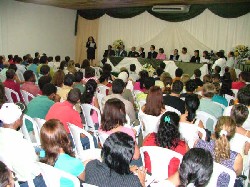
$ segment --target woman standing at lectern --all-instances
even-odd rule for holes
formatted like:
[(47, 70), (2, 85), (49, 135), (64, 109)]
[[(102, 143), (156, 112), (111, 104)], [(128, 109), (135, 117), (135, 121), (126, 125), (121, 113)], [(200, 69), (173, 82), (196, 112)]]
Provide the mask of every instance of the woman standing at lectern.
[(96, 44), (93, 37), (91, 35), (88, 39), (87, 44), (86, 42), (87, 54), (87, 58), (90, 62), (92, 66), (93, 65), (93, 61), (95, 58), (95, 56)]

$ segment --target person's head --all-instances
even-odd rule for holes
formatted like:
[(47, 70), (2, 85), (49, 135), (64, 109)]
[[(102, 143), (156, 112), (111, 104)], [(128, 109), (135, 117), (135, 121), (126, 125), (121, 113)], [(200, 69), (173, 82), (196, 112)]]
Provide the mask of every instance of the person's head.
[(48, 83), (44, 85), (42, 90), (42, 94), (46, 96), (48, 96), (49, 99), (54, 100), (55, 94), (56, 96), (57, 89), (58, 88), (54, 85), (50, 83)]
[(199, 108), (200, 103), (199, 98), (195, 95), (189, 95), (187, 96), (186, 96), (185, 100), (185, 104), (186, 110), (188, 113), (186, 120), (187, 118), (187, 121), (192, 122), (195, 118), (197, 109)]
[(101, 129), (105, 131), (109, 131), (119, 126), (123, 126), (123, 124), (127, 122), (126, 117), (125, 104), (120, 100), (116, 98), (114, 98), (106, 101), (101, 119)]
[(9, 54), (11, 55), (8, 55), (8, 60), (13, 60), (13, 55)]
[(185, 47), (182, 48), (182, 53), (185, 54), (187, 53), (187, 48)]
[(133, 46), (131, 49), (131, 51), (135, 51), (136, 49), (137, 48)]
[(102, 158), (104, 163), (112, 170), (121, 175), (130, 174), (130, 163), (133, 157), (135, 146), (135, 144), (133, 138), (125, 133), (121, 132), (116, 132), (114, 133), (113, 133), (108, 137), (104, 143), (101, 153)]
[(64, 80), (64, 85), (69, 86), (71, 87), (73, 84), (75, 80), (75, 79), (74, 75), (70, 74), (66, 74), (68, 75), (65, 75)]
[(55, 72), (53, 77), (51, 83), (58, 87), (61, 87), (62, 86), (64, 82), (65, 74), (63, 71), (64, 70), (57, 70), (59, 71)]
[(217, 74), (213, 74), (212, 77), (213, 82), (220, 82), (220, 74), (216, 73)]
[(67, 97), (67, 101), (74, 105), (79, 101), (80, 101), (81, 93), (79, 89), (78, 88), (74, 88), (70, 90)]
[(26, 70), (23, 75), (25, 81), (30, 82), (35, 82), (36, 80), (35, 75), (32, 70)]
[(51, 56), (48, 57), (48, 62), (53, 62), (53, 57)]
[(68, 134), (65, 129), (64, 126), (59, 120), (55, 119), (51, 119), (46, 122), (45, 122), (41, 128), (40, 133), (41, 146), (45, 152), (45, 157), (41, 159), (43, 162), (52, 166), (54, 166), (60, 152), (63, 151), (64, 153), (74, 157), (74, 154)]
[(209, 55), (208, 51), (203, 51), (203, 57), (206, 59), (208, 59)]
[(181, 78), (182, 79), (180, 79), (184, 86), (186, 85), (186, 82), (190, 80), (190, 78), (189, 74), (183, 74)]
[(197, 89), (197, 86), (194, 80), (191, 79), (187, 81), (186, 84), (186, 91), (190, 93), (192, 93), (196, 90), (194, 89)]
[(110, 74), (104, 73), (99, 77), (99, 82), (102, 83), (108, 83), (109, 77), (110, 79)]
[(0, 186), (3, 187), (13, 187), (15, 186), (13, 176), (12, 178), (12, 174), (11, 172), (5, 164), (1, 161), (0, 162)]
[(140, 85), (140, 89), (143, 89), (144, 87), (144, 85), (145, 79), (149, 77), (149, 75), (147, 71), (145, 70), (143, 70), (139, 72), (139, 74), (140, 80), (139, 78)]
[(122, 81), (126, 84), (128, 81), (129, 75), (127, 71), (123, 71), (119, 73), (118, 78), (119, 79), (124, 80)]
[(0, 109), (3, 103), (4, 104), (6, 100), (5, 92), (5, 88), (4, 84), (0, 82)]
[(212, 76), (208, 74), (207, 74), (203, 76), (203, 82), (204, 84), (208, 83), (212, 83), (213, 81), (212, 80)]
[(231, 116), (231, 117), (235, 122), (237, 127), (241, 127), (248, 117), (249, 113), (249, 111), (247, 107), (245, 105), (241, 104), (236, 104), (238, 105), (234, 105), (232, 108), (230, 116)]
[(146, 100), (145, 108), (144, 109), (144, 113), (149, 115), (158, 116), (161, 114), (162, 110), (163, 109), (165, 108), (163, 102), (163, 97), (162, 90), (157, 86), (152, 86), (149, 90)]
[(215, 66), (214, 73), (217, 74), (215, 73), (220, 74), (221, 70), (221, 67), (219, 66)]
[(186, 186), (191, 183), (196, 187), (203, 187), (207, 185), (213, 172), (213, 158), (210, 152), (204, 149), (200, 148), (192, 148), (185, 154), (180, 165), (179, 170), (179, 175), (180, 181), (182, 185)]
[(75, 68), (79, 68), (80, 70), (80, 64), (79, 63), (75, 63)]
[(197, 57), (199, 57), (199, 50), (195, 50), (194, 52), (194, 56)]
[(167, 111), (169, 112), (165, 112), (161, 117), (159, 126), (158, 131), (156, 135), (156, 144), (161, 147), (166, 148), (166, 147), (170, 149), (170, 148), (175, 147), (173, 148), (177, 147), (178, 144), (180, 139), (179, 125), (180, 117), (174, 112)]
[(55, 55), (55, 60), (56, 62), (60, 62), (61, 60), (61, 58), (58, 54), (56, 57)]
[(248, 75), (249, 77), (248, 72), (244, 71), (243, 71), (239, 74), (239, 81), (246, 82)]
[(6, 79), (14, 79), (14, 78), (16, 74), (14, 70), (12, 69), (8, 69), (6, 72)]
[(40, 69), (40, 74), (43, 75), (48, 75), (50, 71), (50, 67), (47, 65), (42, 65)]
[(92, 37), (94, 36), (90, 36), (88, 39), (88, 42), (92, 41), (90, 42), (95, 42), (94, 38)]
[(48, 62), (48, 60), (47, 56), (41, 56), (40, 59), (40, 64), (47, 64)]
[(221, 51), (220, 51), (215, 54), (219, 57), (217, 58), (223, 58), (224, 57), (224, 53)]
[(87, 69), (85, 68), (90, 67), (90, 61), (88, 59), (84, 59), (81, 65), (82, 70), (83, 69)]
[(16, 72), (17, 71), (17, 67), (16, 64), (10, 64), (8, 68), (9, 69), (11, 69), (15, 71)]
[(61, 62), (59, 67), (60, 68), (58, 69), (63, 71), (65, 67), (67, 62), (64, 60), (62, 61)]
[(139, 50), (139, 52), (144, 52), (144, 48), (142, 47), (140, 47)]
[(74, 73), (75, 81), (75, 82), (80, 83), (83, 78), (83, 73), (79, 71), (78, 71)]
[(112, 84), (112, 92), (115, 94), (122, 94), (124, 90), (125, 86), (125, 82), (124, 84), (123, 80), (119, 79), (115, 79)]
[(135, 64), (130, 64), (130, 70), (131, 72), (135, 72), (136, 68)]
[(12, 103), (4, 103), (1, 108), (0, 111), (0, 120), (2, 121), (3, 125), (3, 127), (9, 128), (17, 130), (18, 129), (22, 126), (22, 118), (23, 116), (21, 107), (19, 105)]
[(33, 60), (33, 64), (39, 64), (39, 59), (38, 58), (34, 58)]
[(166, 66), (166, 63), (162, 62), (160, 62), (160, 66), (159, 64), (160, 68), (162, 68), (164, 70)]
[(216, 92), (215, 87), (212, 83), (206, 83), (205, 85), (204, 83), (202, 90), (202, 94), (203, 96), (208, 98), (212, 98)]
[(86, 103), (91, 104), (95, 93), (96, 92), (97, 84), (95, 80), (91, 79), (90, 79), (86, 82), (85, 86), (86, 90), (84, 94), (82, 95), (81, 100), (82, 103)]
[(70, 69), (75, 68), (75, 64), (74, 60), (69, 60), (68, 65), (67, 64), (68, 69), (70, 68), (72, 68)]
[(215, 162), (221, 163), (219, 162), (222, 160), (226, 160), (230, 158), (230, 142), (231, 138), (235, 135), (236, 127), (236, 125), (234, 121), (231, 117), (227, 116), (223, 116), (219, 118), (215, 127), (215, 149), (214, 148)]
[(125, 49), (125, 45), (120, 45), (120, 49), (121, 51)]
[(52, 79), (51, 78), (50, 76), (43, 76), (39, 78), (38, 83), (39, 89), (42, 90), (45, 84), (50, 83)]
[(66, 62), (69, 62), (70, 61), (70, 57), (68, 56), (66, 56), (65, 59)]
[(38, 58), (39, 60), (40, 56), (39, 52), (35, 52), (35, 58)]
[(178, 55), (178, 49), (175, 49), (174, 51), (174, 55)]
[(183, 70), (181, 68), (177, 68), (175, 71), (175, 76), (177, 77), (181, 77), (183, 73)]
[(234, 53), (235, 52), (231, 51), (228, 53), (228, 57), (234, 57)]
[(34, 61), (32, 57), (30, 58), (28, 58), (27, 61), (28, 64), (33, 64), (31, 63), (35, 64), (34, 63), (33, 61)]
[(151, 45), (150, 47), (150, 51), (154, 51), (155, 49), (155, 45)]
[(212, 84), (214, 85), (215, 89), (215, 94), (220, 94), (220, 91), (221, 87), (219, 82), (213, 82)]
[(102, 70), (103, 70), (103, 74), (104, 73), (110, 74), (112, 70), (112, 66), (109, 64), (104, 64)]
[[(163, 78), (162, 79), (163, 82), (165, 87), (164, 93), (169, 94), (171, 93), (171, 88), (173, 81), (170, 75), (168, 76), (167, 76)], [(165, 73), (164, 71), (163, 75)]]
[(164, 49), (163, 48), (159, 48), (159, 53), (162, 54), (164, 53)]
[(180, 94), (183, 89), (183, 83), (181, 81), (177, 80), (178, 81), (173, 82), (171, 92), (175, 94)]
[(112, 46), (110, 45), (108, 45), (108, 50), (112, 50)]
[(164, 71), (161, 67), (157, 67), (156, 69), (156, 73), (159, 78)]
[(155, 79), (152, 77), (147, 77), (149, 78), (145, 78), (144, 82), (144, 86), (146, 90), (149, 90), (151, 87), (155, 85)]
[(250, 85), (247, 85), (245, 86), (239, 90), (237, 94), (238, 102), (247, 106), (250, 106)]
[(200, 78), (201, 76), (201, 70), (199, 69), (195, 69), (194, 72), (195, 78)]
[(85, 78), (90, 78), (95, 76), (95, 69), (90, 67), (87, 67), (85, 70)]

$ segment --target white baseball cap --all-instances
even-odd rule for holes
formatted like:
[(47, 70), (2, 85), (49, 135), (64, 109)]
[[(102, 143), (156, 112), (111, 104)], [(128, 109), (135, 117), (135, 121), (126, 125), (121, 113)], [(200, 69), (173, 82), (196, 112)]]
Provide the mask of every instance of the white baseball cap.
[(0, 111), (0, 120), (5, 124), (11, 124), (18, 120), (22, 114), (22, 110), (21, 107), (13, 103), (4, 103), (1, 108)]
[(127, 72), (121, 72), (120, 74), (119, 72), (118, 79), (124, 80), (122, 81), (125, 83), (129, 82), (128, 81), (128, 76)]

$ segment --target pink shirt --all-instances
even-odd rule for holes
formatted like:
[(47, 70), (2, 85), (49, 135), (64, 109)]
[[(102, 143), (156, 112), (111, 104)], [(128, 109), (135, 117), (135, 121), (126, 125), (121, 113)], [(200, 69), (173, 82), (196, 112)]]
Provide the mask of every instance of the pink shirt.
[[(127, 134), (132, 137), (135, 142), (135, 134), (133, 130), (131, 129), (133, 128), (129, 128), (122, 126), (121, 127), (119, 130), (119, 132), (122, 132)], [(104, 131), (100, 129), (98, 131), (101, 133), (105, 133), (109, 135), (110, 135), (115, 132), (109, 131)]]
[(37, 85), (36, 86), (34, 82), (25, 82), (21, 87), (22, 90), (27, 91), (27, 92), (33, 94), (31, 95), (37, 96), (40, 92), (40, 90)]
[(144, 92), (145, 92), (146, 89), (144, 88), (141, 89), (140, 86), (140, 82), (135, 82), (134, 86), (134, 90), (138, 90)]
[(166, 56), (163, 52), (162, 54), (158, 53), (156, 59), (162, 60), (166, 60)]

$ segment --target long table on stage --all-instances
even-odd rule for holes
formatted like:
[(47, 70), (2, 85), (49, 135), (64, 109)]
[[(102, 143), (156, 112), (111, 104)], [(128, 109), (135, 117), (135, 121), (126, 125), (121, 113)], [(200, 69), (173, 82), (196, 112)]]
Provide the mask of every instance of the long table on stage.
[(190, 77), (193, 77), (193, 73), (195, 69), (200, 69), (201, 71), (201, 77), (202, 77), (207, 74), (208, 74), (208, 66), (207, 64), (203, 64), (187, 62), (177, 62), (165, 60), (164, 61), (160, 60), (152, 59), (136, 58), (124, 57), (126, 58), (118, 57), (110, 57), (107, 61), (106, 63), (110, 64), (112, 67), (112, 71), (115, 72), (120, 72), (120, 68), (125, 67), (129, 70), (131, 64), (135, 64), (136, 68), (136, 73), (139, 73), (141, 70), (143, 65), (147, 63), (151, 64), (154, 68), (157, 68), (161, 62), (164, 62), (166, 65), (166, 67), (164, 71), (170, 73), (171, 77), (175, 77), (175, 71), (178, 67), (179, 68), (183, 69), (184, 73), (190, 75)]

